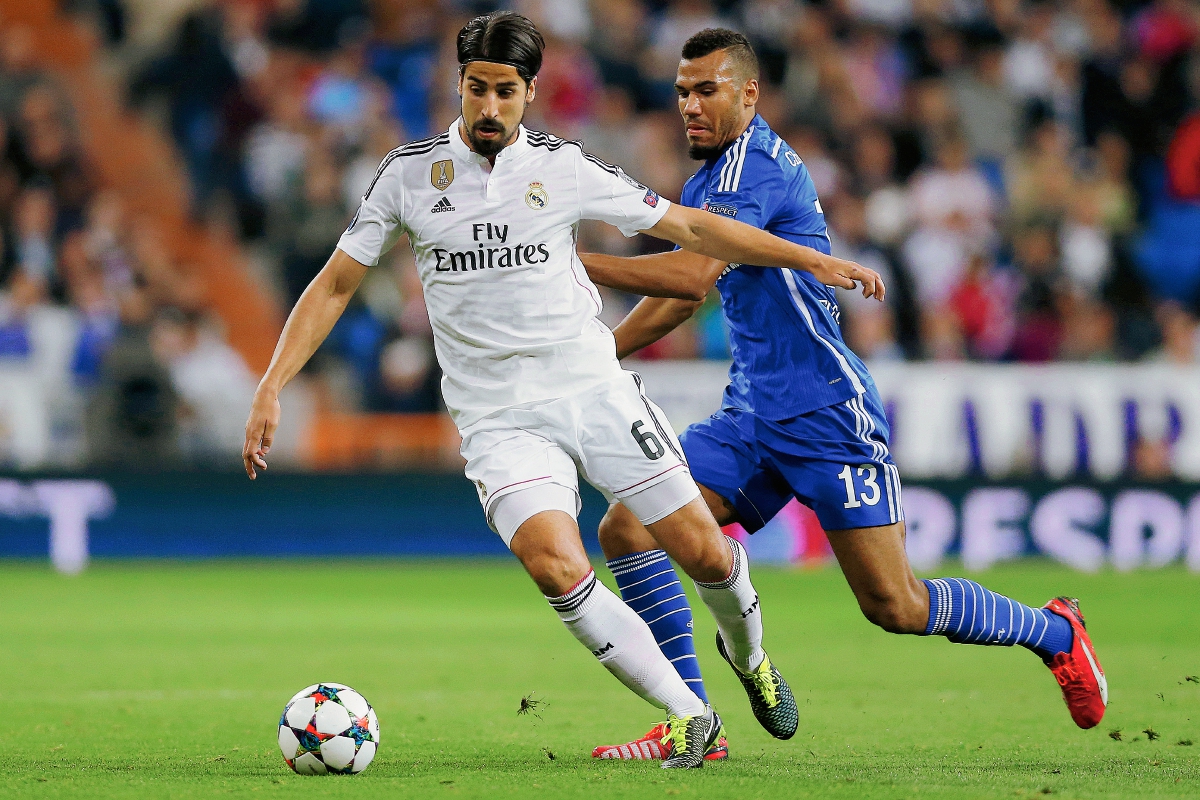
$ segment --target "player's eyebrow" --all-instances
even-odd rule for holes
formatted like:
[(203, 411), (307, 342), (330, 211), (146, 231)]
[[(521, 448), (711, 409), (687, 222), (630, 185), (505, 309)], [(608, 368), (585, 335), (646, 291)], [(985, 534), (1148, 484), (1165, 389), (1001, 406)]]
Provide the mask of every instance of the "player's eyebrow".
[(717, 82), (713, 80), (704, 80), (693, 85), (689, 88), (679, 83), (674, 84), (677, 91), (695, 91), (707, 88), (717, 87)]
[[(481, 78), (474, 76), (467, 76), (466, 80), (472, 83), (486, 88), (489, 86), (488, 82)], [(503, 88), (510, 88), (518, 86), (518, 81), (507, 80), (499, 82), (494, 87), (498, 89)]]

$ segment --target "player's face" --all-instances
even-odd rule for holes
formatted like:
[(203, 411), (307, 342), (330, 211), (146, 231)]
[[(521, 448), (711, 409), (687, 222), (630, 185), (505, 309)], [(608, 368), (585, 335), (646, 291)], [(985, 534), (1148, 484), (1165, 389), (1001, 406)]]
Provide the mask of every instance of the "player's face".
[(741, 79), (735, 62), (723, 49), (705, 56), (680, 62), (675, 85), (680, 111), (684, 119), (690, 158), (701, 160), (718, 155), (722, 149), (741, 134), (752, 117), (758, 94), (758, 81)]
[(527, 105), (535, 97), (536, 77), (527, 85), (513, 66), (483, 62), (473, 62), (466, 65), (460, 76), (458, 89), (462, 99), (461, 109), (468, 143), (475, 152), (487, 157), (494, 156), (515, 139)]

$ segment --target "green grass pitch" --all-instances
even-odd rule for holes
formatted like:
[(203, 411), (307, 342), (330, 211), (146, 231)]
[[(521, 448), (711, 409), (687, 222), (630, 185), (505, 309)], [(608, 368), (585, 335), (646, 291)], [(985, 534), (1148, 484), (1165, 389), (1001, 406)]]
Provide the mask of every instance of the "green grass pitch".
[[(862, 619), (837, 569), (811, 571), (756, 568), (755, 581), (763, 600), (768, 650), (794, 687), (801, 711), (800, 733), (790, 742), (775, 742), (756, 726), (739, 686), (712, 646), (712, 619), (695, 603), (698, 650), (713, 701), (727, 722), (732, 759), (688, 773), (661, 771), (656, 763), (593, 761), (591, 748), (641, 735), (656, 719), (656, 712), (619, 685), (568, 634), (514, 562), (268, 562), (100, 563), (76, 579), (57, 576), (40, 564), (0, 562), (0, 674), (5, 691), (0, 797), (216, 797), (867, 798), (1200, 797), (1200, 684), (1186, 679), (1200, 674), (1200, 577), (1178, 570), (1085, 576), (1038, 562), (1011, 565), (978, 577), (992, 588), (1039, 605), (1057, 592), (1080, 596), (1111, 685), (1111, 707), (1100, 728), (1084, 732), (1073, 727), (1049, 671), (1024, 649), (971, 647), (879, 632)], [(378, 710), (382, 731), (380, 756), (358, 777), (301, 777), (289, 772), (275, 745), (276, 723), (285, 701), (301, 687), (324, 680), (348, 683), (365, 694)], [(536, 716), (516, 714), (521, 699), (531, 693), (543, 702)]]

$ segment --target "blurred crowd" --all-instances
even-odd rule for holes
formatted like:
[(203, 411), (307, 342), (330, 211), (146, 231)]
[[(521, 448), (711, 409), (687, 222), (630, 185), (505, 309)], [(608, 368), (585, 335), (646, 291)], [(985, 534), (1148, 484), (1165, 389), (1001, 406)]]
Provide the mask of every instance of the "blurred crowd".
[(6, 391), (2, 393), (7, 439), (17, 442), (9, 456), (19, 464), (43, 447), (55, 451), (52, 463), (151, 463), (165, 468), (241, 447), (239, 418), (255, 386), (243, 359), (225, 342), (219, 322), (207, 312), (205, 284), (185, 265), (175, 263), (154, 222), (129, 215), (119, 195), (101, 185), (85, 153), (67, 86), (39, 65), (31, 29), (16, 25), (0, 28), (0, 372)]
[[(723, 26), (745, 31), (759, 50), (764, 88), (759, 113), (803, 156), (823, 202), (835, 252), (884, 273), (891, 291), (884, 306), (843, 294), (842, 318), (847, 340), (863, 358), (1040, 362), (1162, 360), (1183, 364), (1200, 362), (1200, 48), (1200, 7), (1188, 0), (589, 0), (224, 0), (188, 5), (156, 50), (127, 60), (129, 107), (161, 119), (187, 170), (195, 219), (238, 236), (283, 306), (289, 307), (327, 259), (383, 156), (397, 145), (444, 130), (458, 114), (454, 36), (471, 15), (508, 6), (536, 20), (548, 41), (538, 92), (525, 124), (575, 140), (673, 200), (697, 164), (688, 160), (672, 84), (682, 42), (702, 27)], [(0, 358), (22, 353), (22, 310), (44, 303), (70, 306), (80, 320), (71, 365), (78, 386), (111, 386), (125, 350), (140, 348), (162, 402), (114, 394), (107, 400), (149, 410), (144, 425), (192, 423), (192, 439), (219, 436), (201, 425), (219, 373), (241, 398), (252, 380), (205, 310), (186, 268), (170, 263), (156, 237), (92, 182), (64, 92), (34, 68), (18, 37), (7, 31), (0, 56), (0, 221), (5, 239), (0, 274)], [(377, 411), (429, 411), (439, 404), (431, 335), (409, 249), (401, 244), (369, 278), (309, 370), (336, 407)], [(690, 322), (640, 355), (645, 358), (727, 358), (720, 304), (712, 297)], [(128, 52), (124, 31), (136, 1), (71, 2), (70, 10), (96, 22), (115, 53)], [(659, 249), (663, 243), (587, 223), (580, 230), (580, 248), (631, 254)], [(607, 291), (605, 319), (615, 324), (638, 299)]]

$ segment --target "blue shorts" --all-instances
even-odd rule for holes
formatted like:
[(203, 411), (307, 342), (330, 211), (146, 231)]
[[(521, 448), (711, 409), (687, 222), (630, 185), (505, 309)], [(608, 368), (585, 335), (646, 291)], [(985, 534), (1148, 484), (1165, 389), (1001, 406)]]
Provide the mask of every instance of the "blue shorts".
[(887, 447), (889, 432), (878, 393), (870, 391), (851, 400), (781, 421), (766, 420), (742, 409), (727, 408), (686, 429), (680, 439), (694, 479), (731, 502), (748, 532), (754, 533), (774, 516), (794, 497), (813, 510), (826, 531), (889, 525), (903, 520), (899, 474)]

